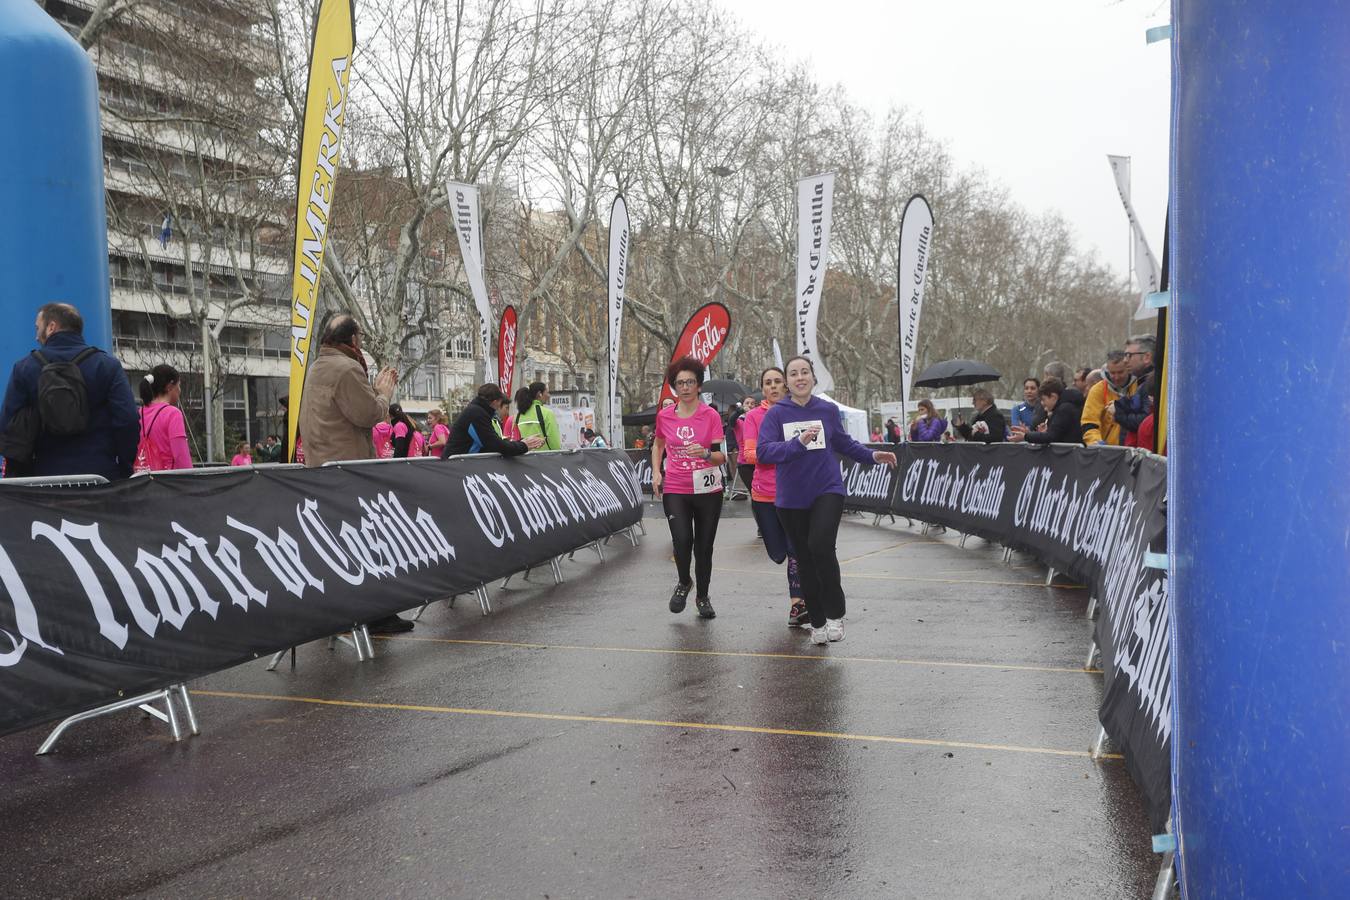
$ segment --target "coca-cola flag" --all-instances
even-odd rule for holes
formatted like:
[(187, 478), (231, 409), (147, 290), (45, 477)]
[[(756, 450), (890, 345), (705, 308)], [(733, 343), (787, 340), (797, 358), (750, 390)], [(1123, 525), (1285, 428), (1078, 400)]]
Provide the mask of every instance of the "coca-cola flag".
[(500, 321), (497, 354), (497, 376), (499, 385), (508, 398), (512, 395), (512, 385), (514, 373), (518, 320), (514, 306), (508, 305), (504, 310)]
[(928, 203), (922, 195), (916, 194), (908, 201), (902, 216), (899, 241), (897, 279), (899, 330), (899, 346), (901, 369), (901, 404), (909, 400), (916, 355), (916, 343), (933, 230), (933, 216)]
[(801, 179), (798, 184), (798, 248), (796, 281), (797, 352), (812, 359), (817, 382), (816, 392), (828, 392), (833, 386), (833, 379), (826, 367), (819, 351), (817, 339), (817, 321), (829, 257), (829, 240), (831, 227), (834, 174), (828, 173)]
[(623, 447), (622, 423), (618, 395), (618, 373), (620, 338), (625, 291), (630, 231), (629, 219), (624, 199), (620, 194), (613, 202), (610, 219), (608, 276), (609, 291), (608, 324), (608, 364), (605, 427), (612, 447)]
[[(702, 307), (691, 316), (675, 345), (671, 362), (689, 355), (708, 366), (724, 344), (731, 324), (729, 311), (722, 303), (712, 302)], [(669, 384), (664, 383), (659, 403), (667, 398), (675, 399), (675, 395)]]

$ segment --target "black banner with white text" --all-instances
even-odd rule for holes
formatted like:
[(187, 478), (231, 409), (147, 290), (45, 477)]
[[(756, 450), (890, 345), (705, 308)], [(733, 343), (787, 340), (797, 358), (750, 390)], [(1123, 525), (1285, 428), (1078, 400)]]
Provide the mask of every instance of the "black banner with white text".
[(631, 526), (642, 516), (641, 491), (634, 468), (620, 451), (589, 450), (569, 453), (534, 453), (511, 459), (493, 457), (401, 461), (307, 469), (240, 469), (202, 474), (154, 475), (94, 488), (0, 488), (0, 735), (208, 673), (502, 578)]
[[(1138, 451), (1056, 445), (1047, 446), (920, 443), (870, 446), (897, 451), (900, 466), (893, 473), (841, 459), (850, 509), (894, 514), (942, 525), (1032, 554), (1047, 565), (1087, 586), (1103, 610), (1094, 623), (1105, 678), (1099, 718), (1112, 740), (1125, 754), (1127, 767), (1146, 797), (1153, 826), (1161, 831), (1170, 807), (1171, 661), (1168, 579), (1164, 571), (1145, 566), (1146, 552), (1165, 552), (1166, 461), (1160, 457)], [(889, 503), (877, 495), (890, 484)]]

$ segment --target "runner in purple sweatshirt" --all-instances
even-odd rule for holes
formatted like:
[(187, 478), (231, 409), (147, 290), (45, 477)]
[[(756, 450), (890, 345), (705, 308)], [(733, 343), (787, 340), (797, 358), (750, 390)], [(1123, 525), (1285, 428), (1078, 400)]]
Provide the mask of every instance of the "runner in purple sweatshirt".
[(811, 360), (798, 355), (788, 361), (786, 375), (790, 394), (767, 411), (761, 424), (756, 449), (758, 461), (776, 465), (777, 485), (775, 508), (797, 556), (800, 580), (811, 623), (811, 641), (816, 644), (842, 640), (845, 602), (836, 550), (836, 541), (846, 493), (835, 453), (843, 454), (863, 463), (884, 463), (894, 467), (897, 462), (894, 452), (871, 450), (854, 440), (842, 427), (838, 406), (811, 394), (816, 383)]

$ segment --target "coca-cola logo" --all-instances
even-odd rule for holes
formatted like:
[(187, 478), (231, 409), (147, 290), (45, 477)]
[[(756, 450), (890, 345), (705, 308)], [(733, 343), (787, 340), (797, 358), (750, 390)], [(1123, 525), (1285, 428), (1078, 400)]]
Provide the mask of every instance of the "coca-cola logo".
[(513, 376), (517, 331), (517, 320), (513, 308), (508, 307), (503, 316), (499, 333), (498, 361), (499, 365), (499, 381), (504, 390), (509, 391)]
[(715, 353), (726, 334), (726, 330), (713, 324), (711, 313), (704, 318), (703, 324), (691, 335), (690, 355), (701, 362), (707, 362)]

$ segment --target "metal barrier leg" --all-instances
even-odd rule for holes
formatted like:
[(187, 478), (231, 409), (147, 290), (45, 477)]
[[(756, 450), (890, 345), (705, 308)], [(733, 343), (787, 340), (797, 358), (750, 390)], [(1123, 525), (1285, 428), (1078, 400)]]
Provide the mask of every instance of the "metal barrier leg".
[(630, 541), (632, 547), (636, 548), (638, 545), (638, 540), (633, 525), (624, 530)]
[(474, 590), (479, 601), (482, 614), (487, 617), (492, 611), (489, 596), (485, 585), (480, 585)]
[(279, 651), (273, 655), (266, 668), (267, 671), (274, 671), (281, 660), (289, 651), (291, 660), (290, 666), (293, 671), (296, 667), (296, 647), (291, 647)]
[(1053, 568), (1048, 568), (1046, 577), (1044, 582), (1046, 586), (1050, 586), (1056, 574), (1056, 570)]
[(1084, 665), (1084, 669), (1091, 669), (1095, 661), (1099, 654), (1099, 649), (1094, 637), (1091, 644), (1086, 661)]
[(1099, 727), (1099, 731), (1095, 740), (1090, 750), (1090, 758), (1096, 760), (1102, 755), (1107, 739), (1107, 734), (1104, 727)]
[(563, 578), (560, 561), (560, 557), (552, 557), (549, 561), (550, 568), (556, 585), (563, 584)]
[(1094, 618), (1096, 612), (1098, 601), (1096, 597), (1091, 596), (1086, 611), (1086, 617), (1090, 619)]
[[(172, 704), (168, 688), (128, 698), (70, 716), (57, 725), (36, 751), (36, 755), (45, 755), (50, 752), (64, 732), (73, 725), (117, 712), (144, 706), (157, 700), (164, 700), (172, 711)], [(179, 740), (182, 736), (176, 725), (176, 716), (171, 718), (150, 706), (158, 719), (169, 721), (175, 732), (175, 740)]]
[(961, 533), (960, 541), (958, 546), (961, 548), (965, 547), (967, 539), (969, 535), (965, 533)]
[(195, 736), (200, 734), (199, 724), (189, 692), (185, 684), (181, 683), (175, 686), (183, 704), (188, 723), (190, 734)]
[(1174, 880), (1173, 868), (1174, 864), (1174, 851), (1169, 851), (1163, 854), (1163, 861), (1155, 883), (1152, 900), (1168, 900), (1172, 895), (1172, 888)]
[(640, 518), (635, 524), (635, 527), (640, 531), (643, 536), (646, 536), (647, 534), (644, 524)]
[(177, 712), (176, 707), (173, 701), (173, 688), (164, 690), (164, 699), (169, 726), (175, 742), (181, 741), (183, 736)]
[[(351, 647), (356, 651), (358, 662), (364, 662), (368, 658), (360, 633), (365, 630), (365, 626), (353, 627), (350, 636), (343, 634), (330, 636), (329, 643), (330, 651), (334, 649), (338, 642)], [(368, 630), (366, 633), (368, 638)]]
[(592, 545), (596, 551), (601, 562), (605, 562), (605, 558), (604, 554), (603, 549), (599, 541), (595, 541)]
[(362, 624), (359, 629), (353, 632), (354, 638), (364, 643), (366, 658), (369, 660), (375, 658), (375, 653), (371, 636), (367, 625)]

